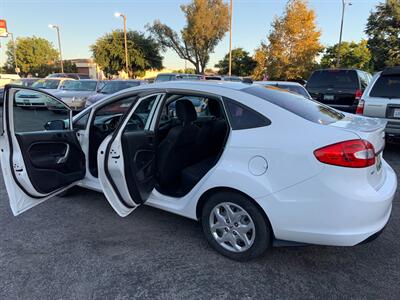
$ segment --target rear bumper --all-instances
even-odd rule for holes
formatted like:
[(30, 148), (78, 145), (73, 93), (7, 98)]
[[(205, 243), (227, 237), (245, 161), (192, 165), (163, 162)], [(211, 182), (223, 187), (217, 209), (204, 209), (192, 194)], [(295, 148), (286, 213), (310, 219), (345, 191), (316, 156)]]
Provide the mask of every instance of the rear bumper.
[[(397, 177), (391, 167), (383, 160), (383, 168), (385, 168), (386, 176), (384, 183), (378, 190), (366, 185), (357, 189), (357, 181), (344, 183), (330, 184), (318, 176), (292, 187), (258, 201), (265, 210), (270, 220), (276, 239), (311, 244), (338, 246), (353, 246), (374, 238), (386, 225), (390, 217), (392, 209), (392, 203), (397, 187)], [(337, 187), (342, 184), (342, 189)]]

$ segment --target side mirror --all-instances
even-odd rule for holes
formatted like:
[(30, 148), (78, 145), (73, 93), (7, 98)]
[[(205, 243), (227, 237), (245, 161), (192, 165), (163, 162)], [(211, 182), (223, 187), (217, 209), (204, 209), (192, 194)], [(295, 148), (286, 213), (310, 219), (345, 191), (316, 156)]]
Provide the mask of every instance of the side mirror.
[(45, 129), (48, 130), (53, 131), (58, 130), (62, 130), (66, 129), (65, 126), (65, 122), (62, 120), (51, 120), (53, 121), (48, 121), (44, 126)]

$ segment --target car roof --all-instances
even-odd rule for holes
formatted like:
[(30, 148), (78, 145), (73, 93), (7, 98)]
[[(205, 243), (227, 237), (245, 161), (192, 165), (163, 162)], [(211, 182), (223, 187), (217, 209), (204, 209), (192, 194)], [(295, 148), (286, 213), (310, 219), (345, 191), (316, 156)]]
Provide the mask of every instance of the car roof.
[(287, 81), (255, 81), (252, 83), (259, 84), (264, 85), (262, 84), (269, 85), (279, 85), (296, 86), (302, 86), (301, 84), (297, 82)]

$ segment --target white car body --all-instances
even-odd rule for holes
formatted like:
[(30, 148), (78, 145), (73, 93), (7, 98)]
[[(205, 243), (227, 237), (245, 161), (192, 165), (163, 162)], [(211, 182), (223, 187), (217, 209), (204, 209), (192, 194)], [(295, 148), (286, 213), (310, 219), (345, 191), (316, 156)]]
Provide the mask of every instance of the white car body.
[[(159, 114), (165, 91), (188, 91), (208, 94), (231, 99), (259, 113), (271, 120), (270, 125), (251, 129), (230, 130), (223, 153), (213, 168), (185, 195), (178, 198), (165, 195), (153, 189), (145, 204), (195, 220), (199, 220), (199, 206), (206, 194), (218, 189), (229, 189), (247, 195), (260, 207), (270, 222), (275, 240), (325, 245), (348, 246), (359, 244), (383, 229), (390, 217), (393, 199), (397, 186), (396, 174), (382, 157), (384, 145), (383, 132), (385, 123), (378, 120), (348, 114), (340, 121), (326, 125), (311, 122), (279, 106), (244, 91), (249, 85), (240, 83), (202, 82), (182, 82), (176, 81), (132, 88), (110, 96), (79, 113), (73, 120), (77, 120), (89, 112), (89, 125), (96, 108), (121, 96), (144, 91), (154, 91), (153, 94), (160, 94), (154, 114)], [(121, 130), (105, 138), (98, 151), (99, 178), (95, 178), (90, 172), (87, 158), (85, 177), (52, 193), (39, 193), (32, 184), (17, 140), (12, 130), (13, 125), (12, 114), (6, 112), (12, 109), (12, 103), (5, 98), (4, 111), (4, 128), (9, 128), (1, 138), (1, 164), (12, 211), (17, 215), (44, 201), (74, 185), (103, 192), (113, 208), (121, 216), (128, 216), (140, 203), (131, 197), (125, 181), (124, 162), (120, 138)], [(364, 168), (348, 168), (324, 164), (317, 160), (314, 150), (343, 141), (365, 139), (375, 147), (378, 163)], [(88, 158), (89, 152), (89, 126), (77, 132), (82, 151)], [(119, 193), (132, 207), (128, 208), (119, 201), (115, 186), (110, 183), (104, 168), (106, 164)], [(127, 123), (140, 100), (130, 111), (121, 128)], [(146, 124), (150, 130), (157, 126), (153, 123)], [(284, 96), (288, 93), (272, 91), (273, 95), (278, 92)], [(109, 159), (104, 163), (105, 155)]]

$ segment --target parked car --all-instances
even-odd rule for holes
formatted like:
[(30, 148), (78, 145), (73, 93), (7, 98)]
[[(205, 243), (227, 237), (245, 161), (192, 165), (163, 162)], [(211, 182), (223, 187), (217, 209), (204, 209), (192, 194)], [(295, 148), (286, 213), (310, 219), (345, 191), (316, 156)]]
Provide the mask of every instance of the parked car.
[(89, 75), (88, 74), (76, 73), (52, 73), (54, 74), (50, 74), (45, 78), (72, 78), (77, 80), (84, 79), (91, 79)]
[(86, 103), (86, 107), (87, 107), (99, 101), (107, 96), (115, 93), (122, 90), (133, 87), (145, 84), (147, 84), (147, 82), (146, 81), (138, 80), (112, 80), (110, 81), (105, 81), (103, 86), (97, 93), (93, 95), (88, 97)]
[[(21, 79), (12, 80), (12, 84), (17, 85), (25, 86), (29, 87), (38, 80), (41, 78), (19, 78)], [(3, 103), (4, 87), (1, 87), (0, 90), (0, 105), (4, 104)]]
[[(353, 246), (376, 238), (389, 220), (397, 184), (396, 174), (383, 158), (385, 121), (339, 112), (323, 104), (288, 93), (244, 83), (172, 81), (141, 86), (119, 92), (87, 108), (72, 118), (68, 106), (58, 121), (46, 110), (21, 111), (10, 103), (16, 93), (26, 93), (28, 88), (16, 86), (7, 86), (5, 133), (0, 139), (2, 171), (13, 215), (18, 215), (75, 185), (103, 192), (111, 206), (122, 218), (129, 215), (142, 203), (202, 222), (205, 239), (219, 252), (232, 259), (243, 260), (259, 256), (273, 244), (280, 241), (337, 246)], [(195, 110), (192, 100), (196, 98), (204, 103), (201, 114)], [(174, 242), (174, 236), (167, 236), (165, 242)], [(34, 91), (48, 96), (44, 91)], [(24, 120), (19, 117), (23, 112)]]
[(167, 81), (184, 80), (201, 80), (203, 79), (203, 75), (192, 74), (174, 73), (162, 73), (157, 75), (154, 82), (163, 82)]
[(361, 115), (383, 119), (387, 121), (386, 134), (389, 137), (400, 138), (400, 67), (391, 67), (379, 72), (375, 75), (365, 91), (364, 92), (358, 105), (356, 113)]
[[(66, 104), (74, 111), (79, 111), (85, 108), (86, 102), (89, 97), (96, 94), (104, 85), (103, 81), (89, 79), (85, 79), (81, 80), (65, 81), (60, 91), (53, 93), (53, 95), (62, 100)], [(48, 106), (47, 108), (50, 110), (54, 110), (63, 109), (63, 105), (57, 105), (55, 106)]]
[(311, 95), (308, 92), (301, 84), (296, 82), (282, 81), (255, 81), (254, 84), (258, 84), (258, 85), (275, 87), (284, 90), (295, 93), (309, 99), (312, 99)]
[[(41, 94), (27, 92), (25, 93), (19, 93), (16, 97), (16, 105), (20, 107), (30, 108), (31, 107), (43, 107), (43, 108), (47, 107), (47, 103), (48, 97), (41, 97)], [(75, 81), (74, 79), (68, 78), (43, 78), (45, 79), (40, 79), (33, 83), (31, 87), (38, 89), (46, 90), (46, 92), (53, 94), (62, 88), (63, 84), (69, 81)]]
[(352, 69), (324, 69), (314, 71), (310, 77), (306, 85), (306, 88), (312, 97), (316, 100), (339, 110), (347, 112), (355, 113), (361, 96), (371, 79), (371, 75), (368, 73), (360, 70)]
[(213, 80), (226, 81), (241, 82), (242, 80), (242, 78), (237, 76), (225, 76), (211, 75), (207, 75), (209, 76), (204, 76), (205, 80)]

